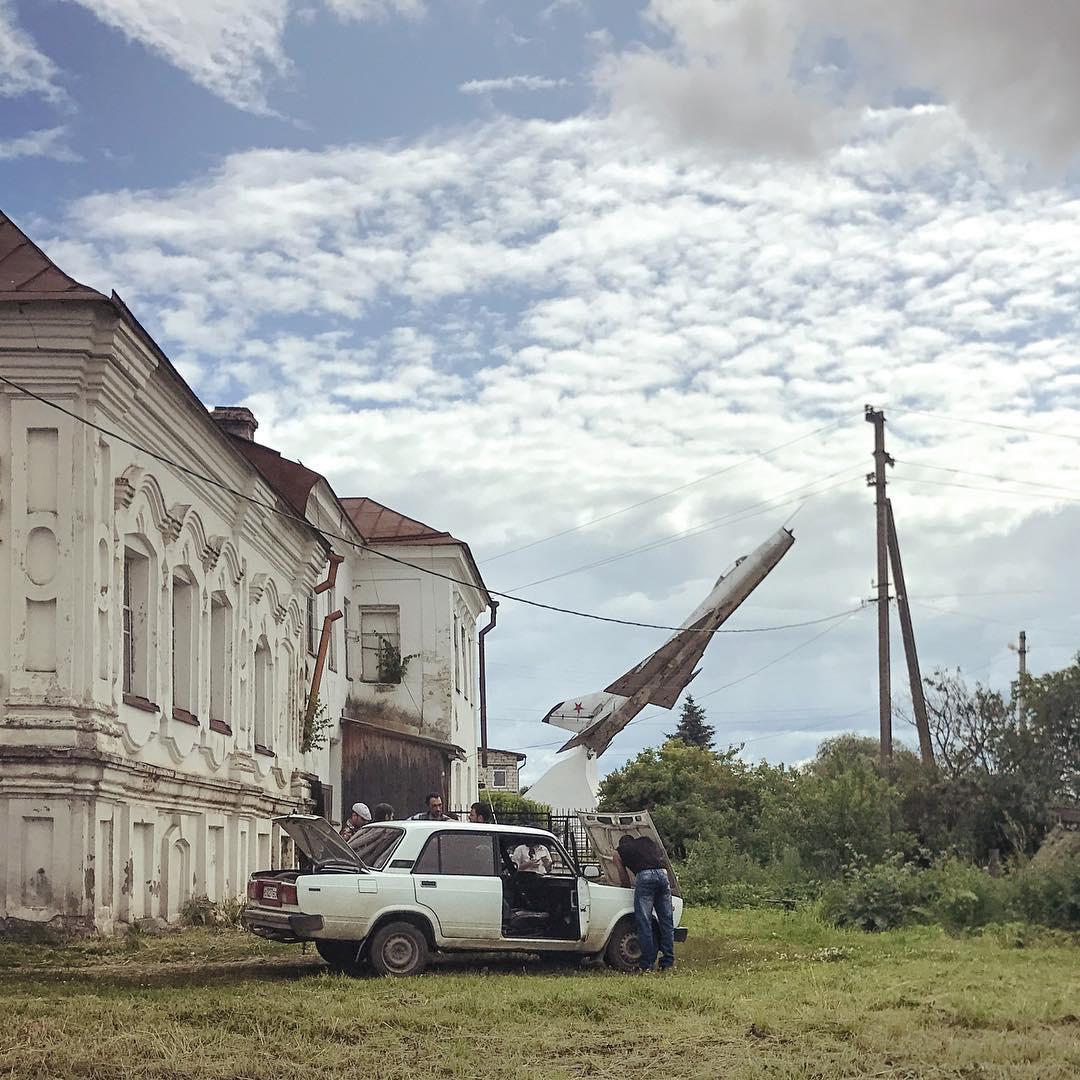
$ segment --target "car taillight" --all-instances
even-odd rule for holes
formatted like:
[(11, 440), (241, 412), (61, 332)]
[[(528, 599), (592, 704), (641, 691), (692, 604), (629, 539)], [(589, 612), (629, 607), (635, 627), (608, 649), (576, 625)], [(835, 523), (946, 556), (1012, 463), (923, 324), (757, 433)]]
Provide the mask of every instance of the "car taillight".
[(258, 883), (255, 879), (250, 879), (247, 884), (247, 889), (246, 891), (248, 900), (259, 900)]
[(297, 889), (295, 885), (287, 884), (282, 884), (280, 888), (280, 896), (282, 904), (298, 905), (298, 898)]

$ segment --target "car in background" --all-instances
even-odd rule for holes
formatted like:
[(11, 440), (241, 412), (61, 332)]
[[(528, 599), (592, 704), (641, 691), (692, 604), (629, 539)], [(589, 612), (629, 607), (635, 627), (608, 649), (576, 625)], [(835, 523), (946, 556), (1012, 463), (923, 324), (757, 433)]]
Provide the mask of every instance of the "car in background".
[[(322, 958), (334, 969), (354, 974), (367, 965), (382, 975), (413, 975), (424, 971), (434, 953), (528, 953), (563, 959), (601, 956), (611, 967), (625, 972), (638, 967), (641, 951), (633, 915), (633, 891), (621, 884), (613, 856), (620, 837), (647, 835), (664, 851), (648, 813), (579, 814), (597, 862), (582, 865), (551, 832), (535, 828), (450, 821), (407, 820), (369, 824), (347, 843), (324, 818), (296, 814), (276, 819), (306, 860), (307, 869), (256, 870), (249, 879), (242, 926), (259, 936), (283, 942), (312, 941)], [(551, 871), (543, 875), (517, 870), (510, 855), (519, 845), (547, 847), (552, 859)], [(679, 927), (683, 905), (670, 863), (676, 940), (686, 940), (686, 930)]]

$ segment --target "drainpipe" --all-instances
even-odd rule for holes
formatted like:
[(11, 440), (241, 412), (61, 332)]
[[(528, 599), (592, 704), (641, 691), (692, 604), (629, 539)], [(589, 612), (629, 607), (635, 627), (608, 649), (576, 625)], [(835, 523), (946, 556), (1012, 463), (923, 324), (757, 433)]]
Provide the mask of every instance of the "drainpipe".
[(496, 627), (498, 602), (492, 598), (490, 602), (490, 619), (486, 626), (478, 634), (479, 660), (480, 718), (481, 740), (481, 764), (484, 769), (488, 764), (487, 700), (486, 687), (486, 664), (485, 635)]
[[(321, 635), (306, 708), (303, 721), (305, 731), (312, 724), (318, 701), (319, 694), (333, 623), (343, 617), (343, 611), (337, 610), (328, 614), (324, 617)], [(315, 586), (313, 592), (317, 595), (335, 587), (338, 567), (344, 561), (344, 557), (332, 552), (328, 555), (329, 561), (328, 575), (326, 580)]]

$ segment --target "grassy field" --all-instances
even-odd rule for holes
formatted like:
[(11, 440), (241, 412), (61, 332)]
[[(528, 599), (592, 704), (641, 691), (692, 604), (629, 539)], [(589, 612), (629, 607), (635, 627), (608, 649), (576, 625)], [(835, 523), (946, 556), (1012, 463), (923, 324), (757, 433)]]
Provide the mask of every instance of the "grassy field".
[(644, 977), (509, 961), (481, 966), (450, 960), (420, 978), (395, 980), (333, 976), (299, 946), (275, 946), (234, 931), (195, 931), (57, 947), (0, 944), (0, 1077), (258, 1078), (262, 1080), (357, 1078), (518, 1077), (676, 1080), (720, 1077), (1071, 1078), (1080, 1077), (1080, 940), (1007, 928), (959, 939), (925, 928), (873, 936), (829, 929), (805, 913), (691, 911), (691, 940), (681, 949), (677, 973)]

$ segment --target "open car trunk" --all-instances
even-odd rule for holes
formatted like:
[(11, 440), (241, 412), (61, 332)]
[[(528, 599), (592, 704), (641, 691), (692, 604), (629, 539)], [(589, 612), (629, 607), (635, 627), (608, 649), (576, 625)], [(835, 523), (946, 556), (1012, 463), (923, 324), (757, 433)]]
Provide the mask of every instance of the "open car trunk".
[(623, 836), (651, 838), (661, 852), (672, 883), (672, 893), (681, 897), (681, 891), (669, 858), (648, 811), (621, 813), (579, 812), (578, 816), (587, 834), (602, 871), (604, 884), (622, 886), (614, 858), (619, 841)]
[(359, 872), (368, 869), (357, 853), (333, 828), (325, 818), (308, 815), (295, 814), (273, 819), (275, 823), (283, 829), (317, 871), (325, 867), (346, 868)]

